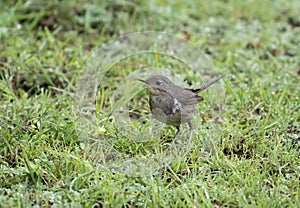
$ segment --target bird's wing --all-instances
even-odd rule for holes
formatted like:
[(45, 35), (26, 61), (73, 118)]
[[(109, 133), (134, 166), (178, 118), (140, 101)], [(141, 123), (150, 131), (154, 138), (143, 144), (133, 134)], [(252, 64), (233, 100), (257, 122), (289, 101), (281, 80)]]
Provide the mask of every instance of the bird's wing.
[(177, 99), (181, 104), (186, 105), (195, 105), (200, 102), (204, 100), (205, 99), (201, 96), (200, 96), (188, 89), (181, 88), (177, 90), (176, 90), (172, 96), (173, 97)]

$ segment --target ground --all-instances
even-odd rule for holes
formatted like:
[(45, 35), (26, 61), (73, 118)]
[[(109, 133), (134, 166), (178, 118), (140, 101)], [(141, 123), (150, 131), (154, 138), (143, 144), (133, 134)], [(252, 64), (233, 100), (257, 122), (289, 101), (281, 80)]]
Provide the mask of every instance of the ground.
[[(169, 207), (300, 207), (299, 195), (300, 155), (300, 58), (300, 2), (296, 0), (280, 1), (263, 0), (185, 1), (110, 1), (103, 3), (96, 1), (37, 1), (16, 0), (0, 2), (0, 154), (0, 203), (2, 207), (62, 206), (73, 207), (120, 207), (124, 206)], [(150, 117), (147, 90), (136, 79), (144, 76), (149, 67), (157, 73), (163, 73), (171, 77), (178, 84), (188, 87), (195, 87), (219, 74), (226, 74), (221, 82), (202, 95), (206, 100), (199, 104), (194, 121), (195, 131), (191, 150), (185, 151), (185, 144), (189, 126), (183, 125), (177, 152), (166, 154), (166, 150), (171, 143), (177, 129), (159, 123)], [(156, 43), (160, 53), (139, 53), (152, 44)], [(130, 57), (125, 53), (132, 50)], [(157, 31), (150, 34), (143, 31)], [(176, 56), (169, 55), (174, 51)]]

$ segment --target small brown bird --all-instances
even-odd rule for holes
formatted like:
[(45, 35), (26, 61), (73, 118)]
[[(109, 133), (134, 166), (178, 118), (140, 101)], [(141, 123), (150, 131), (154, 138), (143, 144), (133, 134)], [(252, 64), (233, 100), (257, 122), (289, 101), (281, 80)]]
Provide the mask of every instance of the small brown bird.
[(144, 82), (147, 86), (150, 93), (150, 98), (149, 100), (151, 113), (154, 118), (168, 125), (172, 125), (178, 129), (175, 136), (173, 142), (169, 148), (169, 151), (175, 142), (180, 131), (180, 125), (187, 122), (190, 128), (190, 133), (188, 143), (188, 148), (190, 147), (193, 130), (193, 125), (191, 121), (195, 113), (197, 104), (205, 99), (197, 94), (206, 89), (216, 82), (220, 80), (224, 76), (220, 76), (214, 79), (197, 89), (191, 89), (183, 88), (172, 83), (167, 77), (160, 75), (155, 75), (145, 80), (139, 79), (137, 80)]

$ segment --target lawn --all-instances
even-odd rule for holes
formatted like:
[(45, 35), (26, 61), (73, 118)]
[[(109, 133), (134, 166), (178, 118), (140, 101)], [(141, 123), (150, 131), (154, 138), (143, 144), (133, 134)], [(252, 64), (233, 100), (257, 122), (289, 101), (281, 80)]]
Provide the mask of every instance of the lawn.
[[(73, 1), (5, 0), (0, 3), (0, 184), (0, 207), (300, 207), (300, 12), (300, 2), (296, 0), (284, 0), (164, 1), (89, 1), (77, 0)], [(195, 88), (221, 74), (226, 76), (202, 94), (205, 100), (199, 104), (193, 122), (195, 127), (191, 149), (185, 149), (189, 132), (188, 125), (184, 124), (175, 149), (171, 152), (166, 152), (176, 133), (176, 128), (161, 123), (150, 116), (147, 88), (136, 79), (145, 79), (152, 74), (163, 74), (180, 86)]]

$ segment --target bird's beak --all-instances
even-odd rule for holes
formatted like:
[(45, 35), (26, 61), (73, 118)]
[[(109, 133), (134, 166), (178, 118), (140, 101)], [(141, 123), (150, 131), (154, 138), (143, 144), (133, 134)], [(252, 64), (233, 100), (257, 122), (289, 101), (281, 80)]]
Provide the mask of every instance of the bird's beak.
[(147, 84), (147, 82), (145, 80), (141, 79), (136, 79), (142, 82)]

